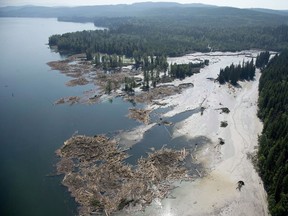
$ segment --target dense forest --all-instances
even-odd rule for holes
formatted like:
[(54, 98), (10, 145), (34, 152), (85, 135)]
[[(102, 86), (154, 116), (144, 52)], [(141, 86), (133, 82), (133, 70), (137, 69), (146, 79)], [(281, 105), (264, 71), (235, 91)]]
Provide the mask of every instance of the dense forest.
[(69, 17), (62, 17), (58, 20), (73, 21), (87, 21), (94, 22), (96, 26), (100, 26), (109, 28), (105, 30), (87, 31), (58, 35), (54, 35), (49, 38), (49, 44), (52, 46), (58, 46), (59, 52), (84, 52), (88, 49), (95, 53), (97, 52), (109, 54), (125, 55), (130, 58), (136, 53), (152, 55), (180, 56), (190, 52), (197, 51), (205, 52), (213, 50), (228, 51), (236, 51), (255, 48), (279, 51), (288, 46), (288, 16), (279, 15), (255, 11), (241, 9), (220, 7), (165, 7), (161, 5), (157, 7), (144, 7), (136, 16), (134, 12), (138, 10), (138, 7), (127, 11), (127, 16), (103, 17), (81, 17), (77, 16)]
[(253, 59), (249, 62), (244, 63), (244, 60), (241, 66), (241, 64), (236, 65), (232, 64), (224, 69), (220, 69), (220, 71), (219, 75), (217, 79), (218, 80), (220, 84), (224, 84), (227, 82), (231, 83), (232, 85), (236, 86), (238, 81), (241, 80), (241, 81), (246, 80), (253, 80), (255, 76), (255, 72), (256, 68), (254, 65), (254, 61)]
[[(209, 14), (214, 17), (222, 13), (217, 12), (223, 10), (223, 8), (211, 5), (195, 3), (190, 3), (182, 4), (174, 2), (143, 2), (141, 3), (128, 4), (108, 5), (82, 6), (74, 7), (56, 7), (34, 6), (30, 5), (22, 6), (14, 6), (0, 7), (0, 17), (43, 17), (58, 18), (62, 21), (91, 22), (96, 17), (106, 17), (104, 18), (113, 17), (137, 17), (161, 15), (167, 16), (174, 15), (175, 13), (179, 15), (179, 9), (182, 14), (189, 13), (190, 14), (201, 16), (201, 14)], [(266, 22), (283, 21), (283, 17), (275, 16), (273, 15), (281, 15), (286, 16), (288, 15), (288, 11), (283, 10), (283, 11), (264, 9), (250, 9), (246, 10), (243, 10), (242, 14), (246, 16), (257, 16), (256, 20), (260, 19), (265, 20), (266, 15), (270, 15), (269, 19), (266, 19)], [(237, 15), (234, 10), (229, 14)], [(187, 12), (183, 13), (183, 8)], [(252, 13), (254, 12), (262, 12), (260, 13)]]
[(203, 27), (199, 22), (199, 26), (192, 26), (188, 23), (185, 23), (172, 25), (164, 19), (156, 21), (150, 18), (149, 20), (140, 20), (136, 19), (108, 30), (87, 31), (72, 33), (68, 33), (61, 35), (54, 35), (49, 38), (49, 46), (57, 46), (60, 52), (73, 52), (75, 53), (84, 52), (88, 49), (92, 49), (92, 52), (97, 52), (110, 54), (125, 55), (130, 58), (136, 53), (155, 55), (180, 56), (190, 52), (196, 51), (207, 52), (212, 50), (229, 51), (234, 51), (257, 48), (268, 50), (277, 50), (279, 51), (288, 46), (288, 26), (282, 25), (275, 27), (223, 27), (219, 26)]
[(264, 184), (268, 194), (268, 200), (270, 212), (273, 216), (288, 216), (288, 51), (286, 51), (275, 57), (269, 62), (267, 67), (263, 70), (259, 85), (259, 110), (258, 114), (264, 123), (264, 126), (262, 134), (259, 139), (259, 150), (258, 154), (260, 174), (264, 182)]
[(193, 75), (194, 73), (198, 73), (200, 70), (201, 67), (202, 69), (205, 65), (209, 65), (209, 60), (205, 60), (204, 62), (195, 63), (191, 63), (191, 62), (187, 64), (176, 64), (178, 63), (171, 64), (170, 69), (170, 73), (168, 74), (172, 77), (170, 78), (184, 79), (188, 76), (189, 77)]
[(270, 57), (270, 52), (268, 51), (264, 51), (266, 52), (262, 52), (257, 56), (256, 61), (256, 67), (259, 68), (263, 69), (268, 64)]

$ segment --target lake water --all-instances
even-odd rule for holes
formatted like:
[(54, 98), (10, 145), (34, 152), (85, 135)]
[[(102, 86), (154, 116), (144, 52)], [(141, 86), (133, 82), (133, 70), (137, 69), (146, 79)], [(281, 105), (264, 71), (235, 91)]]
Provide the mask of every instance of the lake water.
[[(96, 87), (91, 85), (72, 87), (64, 86), (69, 78), (57, 71), (52, 71), (46, 62), (62, 59), (60, 55), (50, 50), (47, 44), (50, 35), (83, 30), (95, 30), (94, 24), (83, 24), (59, 22), (55, 19), (0, 18), (0, 135), (0, 215), (43, 216), (57, 215), (66, 216), (77, 215), (77, 206), (65, 187), (61, 186), (62, 176), (54, 177), (48, 177), (50, 173), (55, 173), (55, 165), (57, 161), (54, 151), (61, 147), (64, 141), (71, 137), (76, 131), (80, 134), (91, 136), (98, 134), (116, 135), (120, 131), (127, 131), (141, 125), (127, 117), (128, 111), (133, 105), (119, 98), (93, 105), (53, 105), (53, 102), (62, 97), (82, 95), (86, 91)], [(147, 155), (151, 148), (160, 149), (164, 145), (170, 148), (180, 149), (184, 147), (194, 149), (195, 145), (209, 143), (206, 137), (198, 137), (189, 140), (184, 136), (174, 139), (170, 138), (175, 126), (156, 125), (144, 134), (144, 138), (126, 152), (132, 156), (126, 161), (134, 165), (139, 157)], [(173, 117), (162, 119), (172, 123), (177, 123), (200, 111), (196, 109), (178, 114)], [(166, 108), (153, 111), (151, 120), (158, 123), (161, 116), (155, 113), (164, 113), (170, 109)]]
[(46, 177), (55, 171), (54, 165), (57, 159), (54, 153), (63, 143), (67, 139), (76, 131), (80, 134), (91, 135), (124, 129), (125, 130), (135, 127), (138, 123), (125, 117), (131, 104), (118, 99), (114, 101), (95, 105), (65, 105), (53, 106), (52, 103), (59, 98), (67, 96), (80, 95), (83, 91), (88, 90), (92, 86), (72, 87), (66, 87), (67, 77), (57, 71), (51, 71), (46, 63), (50, 61), (60, 59), (59, 54), (52, 52), (47, 45), (49, 36), (53, 34), (59, 34), (67, 32), (96, 29), (92, 24), (83, 24), (59, 22), (55, 19), (5, 18), (0, 18), (0, 25), (0, 139), (0, 215), (27, 216), (75, 215), (77, 210), (75, 204), (66, 189), (61, 186), (61, 177)]

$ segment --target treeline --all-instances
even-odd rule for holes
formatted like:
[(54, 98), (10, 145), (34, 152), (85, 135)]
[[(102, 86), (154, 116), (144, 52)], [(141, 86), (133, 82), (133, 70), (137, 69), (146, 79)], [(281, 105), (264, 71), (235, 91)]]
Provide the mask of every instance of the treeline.
[(107, 30), (97, 30), (93, 31), (86, 31), (71, 33), (66, 33), (62, 35), (54, 35), (49, 38), (49, 46), (57, 46), (59, 52), (66, 53), (83, 53), (88, 50), (92, 53), (104, 53), (110, 55), (116, 54), (117, 55), (124, 55), (128, 57), (133, 57), (133, 52), (149, 53), (147, 48), (145, 47), (145, 43), (137, 36), (118, 34), (114, 34)]
[(258, 56), (257, 54), (256, 63), (256, 67), (259, 68), (263, 68), (268, 64), (270, 56), (270, 52), (268, 51), (264, 51), (266, 52), (261, 52)]
[(267, 68), (263, 70), (259, 85), (259, 99), (258, 103), (259, 109), (258, 115), (264, 123), (262, 134), (259, 139), (258, 163), (261, 176), (268, 194), (268, 200), (270, 212), (272, 216), (288, 216), (288, 51), (286, 51), (275, 57), (268, 63)]
[(253, 80), (255, 76), (255, 72), (256, 68), (254, 65), (254, 61), (253, 59), (249, 62), (244, 63), (244, 60), (241, 66), (241, 64), (236, 65), (232, 64), (224, 69), (220, 69), (220, 72), (217, 79), (218, 80), (220, 84), (224, 84), (227, 82), (231, 83), (233, 85), (237, 85), (237, 82), (240, 80)]
[(185, 79), (187, 75), (189, 77), (191, 76), (195, 73), (198, 73), (200, 70), (200, 68), (204, 67), (204, 66), (209, 64), (209, 60), (205, 60), (204, 62), (196, 63), (180, 64), (176, 64), (178, 63), (171, 64), (170, 69), (170, 75), (172, 78), (181, 79)]
[[(109, 54), (124, 55), (131, 58), (135, 52), (152, 55), (180, 56), (193, 51), (207, 52), (212, 50), (227, 51), (236, 51), (255, 48), (270, 50), (281, 50), (288, 46), (288, 26), (282, 24), (279, 20), (279, 25), (266, 26), (264, 21), (258, 22), (243, 20), (243, 17), (229, 14), (223, 17), (218, 14), (214, 17), (211, 15), (205, 15), (194, 17), (189, 15), (188, 10), (186, 15), (176, 15), (171, 8), (172, 15), (164, 18), (157, 15), (152, 16), (112, 18), (95, 18), (95, 22), (99, 26), (109, 27), (109, 30), (101, 30), (77, 32), (60, 35), (54, 35), (49, 38), (49, 46), (57, 46), (60, 52), (74, 52), (72, 53), (86, 52), (87, 49), (91, 49), (94, 54), (98, 52)], [(243, 23), (258, 23), (253, 25), (246, 25)], [(230, 20), (235, 20), (234, 24)]]

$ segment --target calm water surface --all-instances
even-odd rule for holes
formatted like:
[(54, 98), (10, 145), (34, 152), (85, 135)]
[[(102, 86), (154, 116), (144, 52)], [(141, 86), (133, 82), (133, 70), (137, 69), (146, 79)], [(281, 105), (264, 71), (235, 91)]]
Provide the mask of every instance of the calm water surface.
[(120, 99), (96, 105), (78, 105), (70, 106), (66, 105), (52, 106), (53, 101), (65, 96), (79, 95), (90, 87), (66, 87), (64, 83), (69, 80), (66, 76), (56, 71), (51, 71), (46, 63), (50, 61), (60, 59), (59, 55), (50, 51), (47, 45), (49, 35), (75, 31), (96, 29), (92, 24), (82, 24), (58, 22), (54, 19), (4, 18), (0, 18), (0, 25), (0, 148), (0, 215), (26, 216), (76, 215), (76, 206), (65, 188), (61, 186), (61, 177), (47, 177), (46, 175), (53, 172), (55, 168), (53, 166), (57, 160), (54, 153), (76, 130), (81, 134), (91, 135), (135, 127), (138, 123), (125, 117), (131, 104), (125, 103)]

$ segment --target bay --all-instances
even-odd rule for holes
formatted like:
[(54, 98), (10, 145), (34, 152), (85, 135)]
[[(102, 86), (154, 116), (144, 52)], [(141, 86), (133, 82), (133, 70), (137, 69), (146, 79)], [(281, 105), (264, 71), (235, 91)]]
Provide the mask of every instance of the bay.
[(55, 171), (54, 165), (57, 160), (54, 152), (76, 131), (80, 134), (92, 135), (116, 131), (122, 129), (126, 130), (135, 127), (138, 123), (125, 117), (131, 104), (124, 102), (120, 99), (115, 99), (112, 103), (106, 102), (95, 105), (64, 105), (54, 106), (53, 102), (61, 97), (79, 95), (94, 86), (70, 87), (64, 85), (70, 79), (57, 71), (52, 71), (46, 63), (50, 61), (61, 59), (60, 55), (50, 50), (47, 44), (49, 35), (69, 32), (95, 29), (94, 24), (86, 24), (59, 22), (55, 19), (21, 18), (0, 18), (0, 25), (0, 141), (0, 215), (19, 215), (24, 216), (73, 215), (77, 214), (77, 206), (65, 187), (61, 186), (61, 177), (46, 177)]

